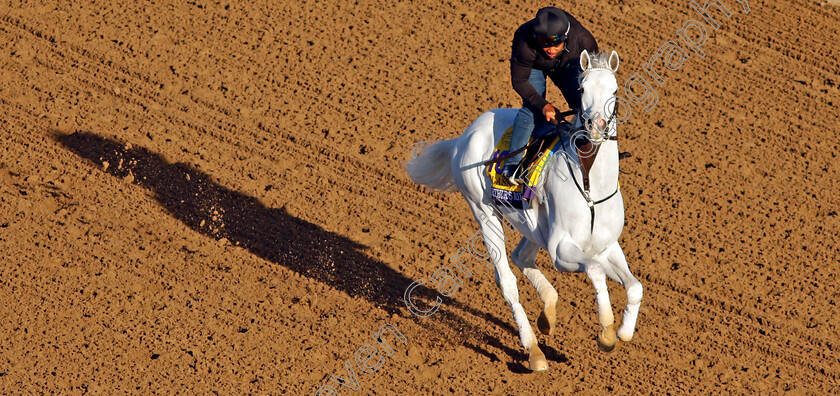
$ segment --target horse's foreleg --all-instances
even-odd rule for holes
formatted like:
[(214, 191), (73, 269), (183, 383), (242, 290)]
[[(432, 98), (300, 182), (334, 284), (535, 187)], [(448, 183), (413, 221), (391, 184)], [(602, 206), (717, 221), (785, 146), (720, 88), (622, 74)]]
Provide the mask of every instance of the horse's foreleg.
[(536, 289), (544, 305), (537, 322), (537, 326), (542, 333), (548, 335), (553, 334), (556, 323), (556, 304), (558, 297), (557, 291), (539, 270), (536, 266), (535, 262), (536, 256), (539, 250), (539, 246), (523, 237), (511, 255), (512, 260)]
[(531, 327), (527, 316), (519, 300), (516, 278), (508, 263), (504, 241), (504, 236), (499, 233), (503, 228), (499, 218), (490, 210), (483, 210), (479, 207), (474, 207), (474, 213), (479, 223), (483, 238), (495, 268), (495, 280), (505, 300), (510, 305), (522, 344), (529, 352), (529, 369), (536, 371), (542, 371), (547, 369), (547, 360), (538, 345), (536, 336)]
[(570, 241), (564, 241), (559, 244), (558, 249), (558, 255), (563, 261), (580, 263), (583, 267), (584, 271), (594, 285), (598, 317), (602, 330), (598, 337), (599, 346), (606, 351), (610, 351), (615, 347), (616, 339), (616, 335), (614, 325), (614, 317), (609, 296), (608, 288), (606, 282), (607, 276), (601, 264), (597, 261), (588, 257), (584, 252)]
[(627, 263), (626, 258), (620, 246), (616, 242), (610, 249), (607, 258), (624, 286), (627, 294), (627, 305), (623, 313), (622, 323), (617, 332), (618, 338), (622, 341), (629, 342), (633, 337), (643, 295), (643, 286), (632, 274)]

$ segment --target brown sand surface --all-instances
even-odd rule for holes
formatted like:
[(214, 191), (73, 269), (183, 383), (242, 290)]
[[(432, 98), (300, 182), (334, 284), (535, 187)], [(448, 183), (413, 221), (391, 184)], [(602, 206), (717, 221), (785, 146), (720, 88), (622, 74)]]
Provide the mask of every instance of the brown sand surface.
[[(556, 274), (543, 251), (537, 261), (559, 292), (557, 335), (540, 337), (551, 367), (544, 373), (528, 373), (511, 315), (488, 270), (477, 260), (466, 262), (475, 275), (431, 317), (417, 318), (404, 309), (402, 293), (414, 279), (428, 280), (478, 230), (461, 196), (429, 191), (410, 182), (401, 165), (416, 141), (455, 137), (484, 110), (520, 105), (509, 83), (507, 58), (513, 30), (546, 3), (531, 1), (182, 1), (84, 2), (4, 1), (0, 4), (0, 387), (1, 393), (114, 394), (310, 394), (328, 384), (347, 394), (601, 394), (612, 391), (621, 394), (840, 394), (839, 279), (840, 185), (838, 122), (840, 99), (840, 9), (834, 1), (749, 1), (749, 15), (736, 0), (721, 0), (733, 14), (709, 32), (702, 59), (694, 52), (678, 71), (662, 69), (658, 103), (649, 112), (634, 104), (630, 120), (620, 127), (620, 149), (634, 154), (621, 164), (627, 223), (621, 240), (632, 270), (646, 287), (636, 338), (608, 354), (598, 350), (594, 337), (598, 328), (590, 284), (582, 274)], [(681, 42), (676, 32), (688, 19), (699, 19), (687, 1), (572, 1), (561, 4), (591, 30), (603, 48), (620, 53), (619, 83), (631, 78), (665, 41)], [(358, 391), (329, 380), (333, 376), (348, 378), (345, 364), (387, 322), (406, 336), (405, 344), (387, 337), (395, 352), (373, 373), (364, 373), (353, 363)], [(534, 289), (520, 276), (520, 299), (535, 321), (541, 303)], [(624, 304), (623, 287), (609, 283), (616, 310)], [(562, 104), (555, 89), (548, 98)]]

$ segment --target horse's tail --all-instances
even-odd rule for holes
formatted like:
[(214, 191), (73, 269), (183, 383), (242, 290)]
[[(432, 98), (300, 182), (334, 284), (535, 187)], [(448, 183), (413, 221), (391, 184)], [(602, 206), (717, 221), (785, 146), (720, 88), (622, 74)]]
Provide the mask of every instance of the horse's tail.
[(412, 181), (416, 183), (427, 187), (433, 189), (449, 192), (454, 190), (454, 182), (451, 165), (451, 160), (457, 140), (457, 139), (444, 140), (435, 142), (420, 142), (416, 144), (411, 154), (412, 158), (405, 164), (405, 168)]

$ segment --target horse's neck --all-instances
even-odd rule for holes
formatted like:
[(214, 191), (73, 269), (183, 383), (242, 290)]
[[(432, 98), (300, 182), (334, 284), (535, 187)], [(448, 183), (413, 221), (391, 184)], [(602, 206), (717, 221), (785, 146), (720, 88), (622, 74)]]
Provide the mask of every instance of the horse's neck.
[(618, 143), (614, 140), (607, 140), (601, 144), (589, 174), (591, 190), (590, 191), (591, 197), (596, 200), (607, 196), (613, 193), (617, 187), (619, 172)]

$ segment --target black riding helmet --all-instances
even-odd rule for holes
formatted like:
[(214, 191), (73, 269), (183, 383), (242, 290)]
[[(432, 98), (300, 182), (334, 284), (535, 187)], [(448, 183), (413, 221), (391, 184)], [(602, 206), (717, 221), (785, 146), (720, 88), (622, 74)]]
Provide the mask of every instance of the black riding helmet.
[(558, 45), (566, 40), (570, 25), (568, 18), (565, 12), (555, 7), (546, 7), (539, 10), (536, 15), (533, 26), (534, 37), (537, 43), (543, 47), (552, 47)]

